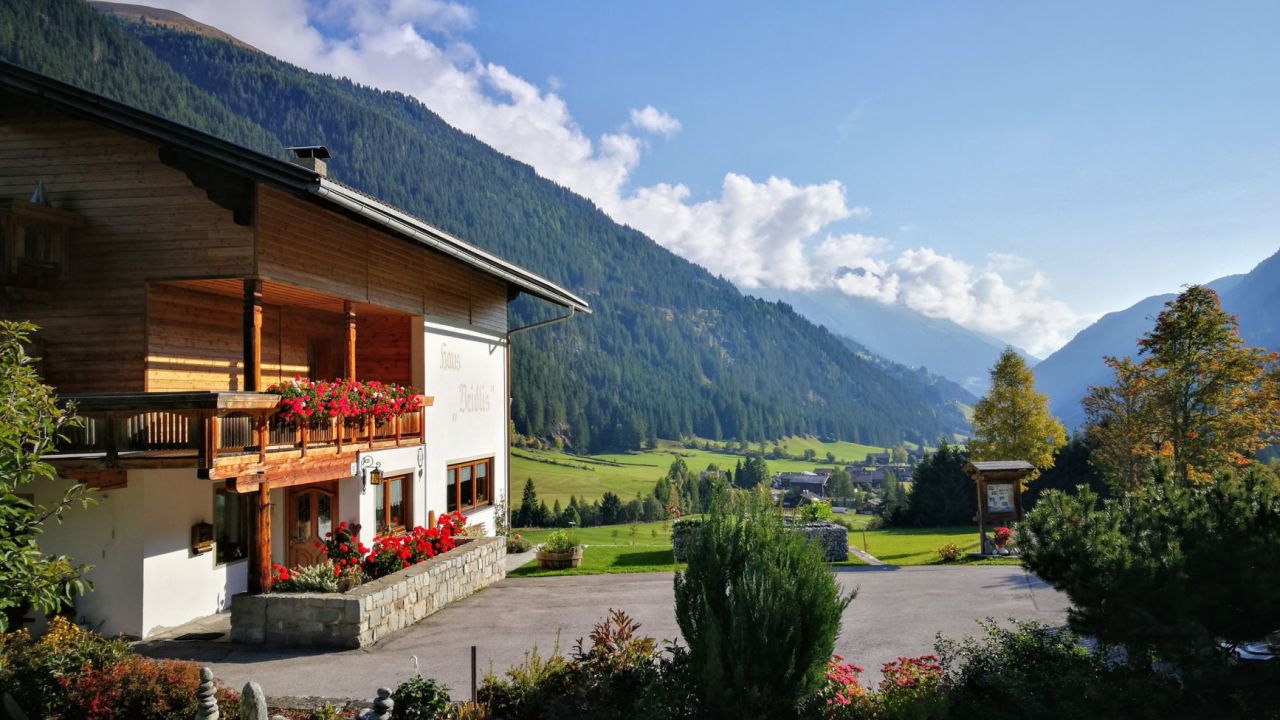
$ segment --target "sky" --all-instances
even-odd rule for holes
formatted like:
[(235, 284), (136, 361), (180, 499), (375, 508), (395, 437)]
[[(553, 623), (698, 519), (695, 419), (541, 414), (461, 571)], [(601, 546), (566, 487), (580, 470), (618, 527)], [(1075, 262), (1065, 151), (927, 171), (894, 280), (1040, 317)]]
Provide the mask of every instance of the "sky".
[(1247, 270), (1280, 248), (1280, 48), (1280, 3), (1104, 2), (651, 2), (384, 0), (153, 0), (308, 69), (415, 95), (449, 122), (593, 200), (611, 216), (750, 292), (755, 288), (836, 289), (950, 320), (1045, 356), (1099, 315), (1181, 286)]

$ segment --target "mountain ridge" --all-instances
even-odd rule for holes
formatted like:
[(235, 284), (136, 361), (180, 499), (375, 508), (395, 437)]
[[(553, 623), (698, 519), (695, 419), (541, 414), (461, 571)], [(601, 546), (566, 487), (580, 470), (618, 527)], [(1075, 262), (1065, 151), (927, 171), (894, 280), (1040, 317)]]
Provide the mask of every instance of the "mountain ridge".
[[(847, 295), (834, 288), (805, 292), (763, 288), (750, 291), (754, 295), (787, 303), (803, 316), (837, 334), (852, 339), (874, 354), (913, 368), (921, 368), (954, 382), (975, 395), (984, 395), (989, 385), (989, 371), (1009, 344), (981, 333), (967, 329), (949, 320), (929, 317), (899, 305), (886, 305), (875, 300)], [(1038, 360), (1021, 349), (1014, 348), (1031, 366)]]
[[(1083, 425), (1084, 417), (1080, 402), (1090, 386), (1111, 384), (1111, 374), (1103, 361), (1103, 356), (1137, 356), (1137, 340), (1154, 326), (1155, 319), (1166, 303), (1177, 296), (1174, 292), (1147, 297), (1124, 309), (1108, 313), (1081, 331), (1066, 344), (1035, 367), (1038, 390), (1049, 395), (1051, 410), (1069, 429)], [(1250, 272), (1225, 276), (1202, 284), (1218, 293), (1224, 309), (1238, 316), (1241, 336), (1246, 343), (1274, 350), (1280, 349), (1280, 323), (1276, 319), (1276, 308), (1280, 308), (1280, 251), (1257, 264)]]

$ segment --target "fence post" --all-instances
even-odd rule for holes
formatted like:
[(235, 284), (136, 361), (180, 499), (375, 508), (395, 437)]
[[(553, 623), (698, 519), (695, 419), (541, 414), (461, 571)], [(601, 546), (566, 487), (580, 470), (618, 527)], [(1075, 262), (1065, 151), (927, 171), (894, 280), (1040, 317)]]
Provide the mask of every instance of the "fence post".
[(470, 699), (473, 704), (477, 702), (477, 646), (473, 645), (470, 648), (470, 659), (471, 679), (470, 690), (471, 688)]

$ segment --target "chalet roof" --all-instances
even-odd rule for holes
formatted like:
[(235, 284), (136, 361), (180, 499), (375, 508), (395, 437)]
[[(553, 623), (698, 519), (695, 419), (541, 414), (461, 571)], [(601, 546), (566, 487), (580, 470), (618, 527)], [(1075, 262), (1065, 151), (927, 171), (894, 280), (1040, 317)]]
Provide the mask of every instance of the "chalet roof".
[(573, 293), (538, 275), (467, 243), (406, 212), (295, 164), (254, 151), (183, 125), (6, 62), (0, 61), (0, 89), (35, 98), (68, 112), (141, 138), (158, 146), (171, 149), (235, 174), (312, 197), (360, 217), (407, 239), (452, 257), (485, 273), (499, 278), (523, 292), (577, 312), (592, 313), (588, 303)]

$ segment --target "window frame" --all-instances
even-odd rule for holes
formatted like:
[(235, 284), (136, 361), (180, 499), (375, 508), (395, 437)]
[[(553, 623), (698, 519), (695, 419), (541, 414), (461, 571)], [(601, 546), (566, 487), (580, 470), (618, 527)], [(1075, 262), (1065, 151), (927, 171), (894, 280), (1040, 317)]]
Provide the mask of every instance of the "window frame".
[[(451, 496), (446, 498), (446, 511), (467, 513), (494, 505), (494, 466), (495, 458), (491, 456), (448, 465), (446, 469), (446, 493)], [(465, 504), (461, 496), (462, 484), (460, 477), (462, 468), (471, 468), (471, 496)], [(480, 479), (476, 471), (479, 466), (486, 466), (484, 482), (487, 489), (483, 503), (478, 501), (480, 494), (478, 488)], [(450, 492), (447, 479), (450, 473), (454, 473), (455, 481), (452, 491)]]
[[(249, 501), (249, 495), (235, 492), (226, 488), (215, 488), (213, 500), (214, 550), (213, 554), (215, 567), (229, 566), (236, 563), (248, 561), (252, 555), (256, 537), (256, 521), (254, 504)], [(223, 559), (219, 531), (221, 518), (217, 508), (217, 499), (219, 495), (223, 495), (237, 498), (241, 506), (241, 521), (243, 532), (245, 554), (241, 557), (229, 559)]]
[[(413, 508), (412, 501), (414, 472), (408, 472), (384, 477), (377, 490), (374, 502), (375, 526), (375, 537), (386, 537), (404, 534), (413, 524)], [(404, 522), (394, 525), (390, 522), (391, 494), (391, 484), (395, 481), (402, 481), (403, 492), (402, 501), (404, 509)], [(378, 505), (380, 498), (383, 506), (381, 515), (379, 518)]]

